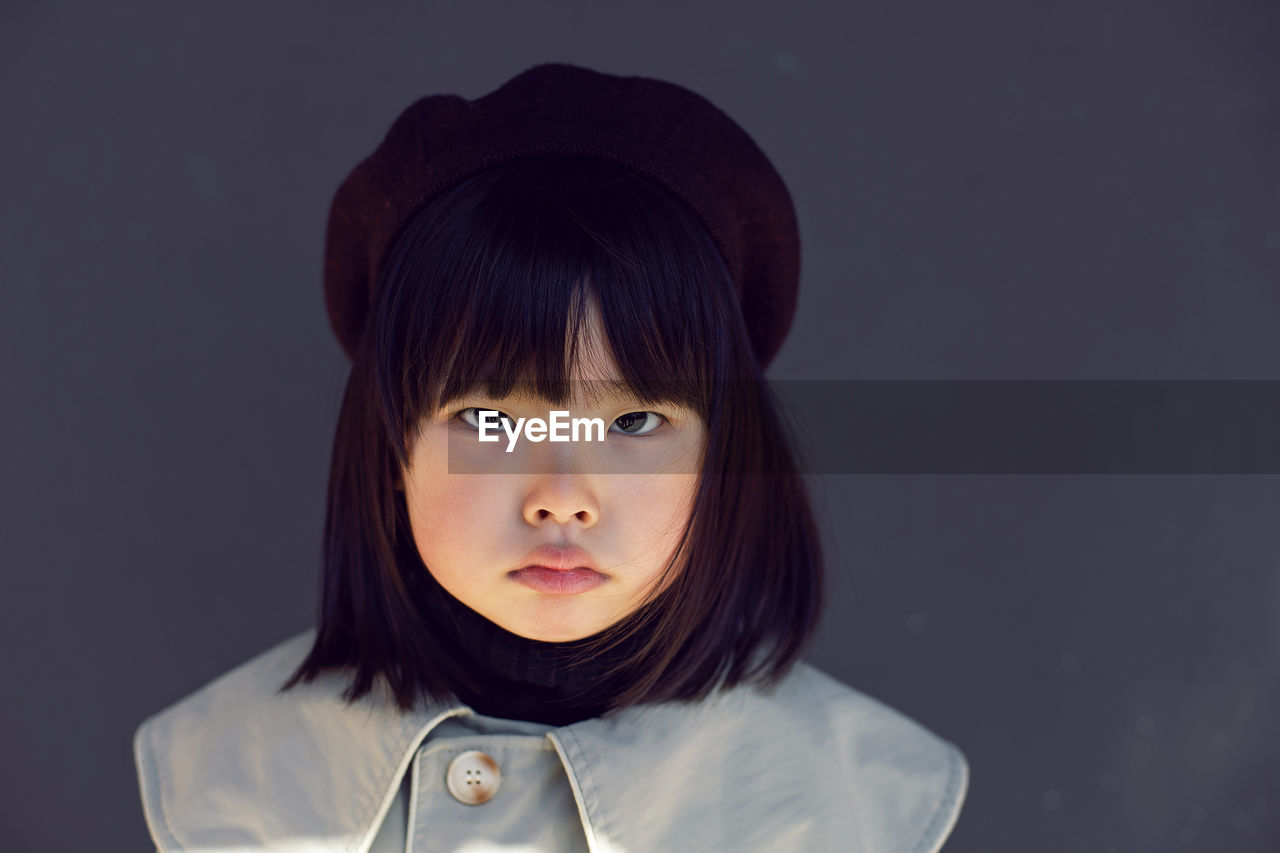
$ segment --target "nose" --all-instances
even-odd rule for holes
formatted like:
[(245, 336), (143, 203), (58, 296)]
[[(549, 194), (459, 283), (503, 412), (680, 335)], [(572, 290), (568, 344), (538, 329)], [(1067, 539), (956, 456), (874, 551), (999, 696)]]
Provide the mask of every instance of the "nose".
[(527, 523), (536, 527), (542, 526), (549, 519), (561, 525), (575, 523), (585, 529), (594, 526), (599, 518), (599, 503), (587, 476), (563, 472), (548, 472), (537, 476), (526, 497), (522, 514)]

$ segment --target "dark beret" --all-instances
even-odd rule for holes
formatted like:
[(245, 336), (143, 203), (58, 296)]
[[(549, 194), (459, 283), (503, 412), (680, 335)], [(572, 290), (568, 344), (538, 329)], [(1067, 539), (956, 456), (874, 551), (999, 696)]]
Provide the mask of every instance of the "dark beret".
[(399, 231), (432, 197), (486, 167), (534, 154), (575, 154), (604, 158), (629, 167), (654, 180), (680, 198), (697, 214), (717, 243), (735, 283), (754, 354), (763, 369), (782, 345), (795, 311), (799, 268), (799, 237), (794, 209), (785, 183), (760, 148), (740, 126), (705, 98), (673, 83), (637, 76), (616, 76), (566, 64), (542, 64), (523, 72), (490, 93), (472, 101), (451, 94), (420, 98), (400, 114), (374, 152), (356, 166), (338, 188), (329, 211), (324, 262), (326, 302), (333, 330), (350, 358), (364, 330), (380, 269)]

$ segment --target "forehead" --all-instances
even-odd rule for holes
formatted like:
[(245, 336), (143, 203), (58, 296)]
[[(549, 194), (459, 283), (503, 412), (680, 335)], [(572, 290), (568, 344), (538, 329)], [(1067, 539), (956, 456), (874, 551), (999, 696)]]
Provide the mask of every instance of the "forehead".
[[(620, 380), (580, 379), (575, 378), (571, 380), (569, 391), (573, 402), (595, 404), (639, 400), (638, 395), (628, 384)], [(537, 393), (532, 383), (518, 383), (510, 392), (497, 399), (533, 403), (544, 403), (553, 402), (543, 395)], [(478, 388), (471, 393), (481, 395), (483, 390)]]
[[(476, 345), (490, 354), (469, 369), (445, 368), (446, 377), (438, 397), (428, 390), (426, 396), (436, 411), (464, 400), (470, 406), (482, 402), (514, 401), (536, 406), (550, 403), (553, 407), (624, 404), (664, 405), (681, 408), (698, 408), (701, 395), (690, 379), (677, 379), (678, 369), (665, 364), (655, 351), (658, 342), (649, 339), (649, 330), (623, 316), (621, 330), (612, 330), (618, 339), (612, 342), (606, 332), (598, 294), (586, 288), (572, 297), (565, 325), (550, 329), (551, 337), (537, 340), (523, 323), (507, 331), (507, 337), (490, 335)], [(561, 359), (549, 358), (546, 348), (559, 348)], [(620, 351), (628, 371), (621, 370), (614, 352)], [(454, 361), (457, 366), (468, 363), (466, 357)]]
[[(604, 331), (603, 322), (596, 299), (585, 299), (581, 324), (578, 328), (576, 341), (566, 339), (565, 356), (567, 361), (573, 355), (570, 373), (570, 390), (574, 397), (596, 401), (635, 396), (628, 385), (623, 379)], [(535, 399), (533, 383), (518, 383), (511, 396)], [(575, 343), (577, 352), (573, 353), (572, 348)]]
[[(574, 341), (566, 338), (565, 359), (572, 359), (569, 377), (569, 392), (574, 400), (601, 402), (636, 398), (636, 394), (623, 378), (615, 360), (604, 332), (602, 319), (594, 300), (589, 300), (584, 307), (584, 313), (576, 341), (576, 353), (572, 351)], [(537, 392), (536, 384), (531, 378), (516, 382), (509, 392), (499, 398), (541, 403), (545, 398)], [(482, 393), (478, 383), (469, 389), (469, 393)]]

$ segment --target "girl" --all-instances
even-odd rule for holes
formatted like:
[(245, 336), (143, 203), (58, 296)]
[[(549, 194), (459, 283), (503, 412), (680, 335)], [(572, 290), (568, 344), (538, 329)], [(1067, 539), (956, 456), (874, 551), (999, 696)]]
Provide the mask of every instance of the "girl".
[[(142, 723), (134, 740), (144, 811), (158, 850), (399, 851), (936, 851), (951, 832), (968, 787), (963, 753), (906, 717), (799, 661), (820, 609), (821, 560), (809, 503), (762, 372), (784, 339), (795, 304), (799, 252), (794, 213), (783, 181), (744, 131), (706, 100), (671, 83), (543, 64), (474, 102), (441, 95), (414, 103), (336, 192), (326, 238), (325, 294), (335, 332), (353, 363), (338, 422), (328, 495), (319, 622)], [(557, 416), (596, 431), (597, 438), (554, 436)]]

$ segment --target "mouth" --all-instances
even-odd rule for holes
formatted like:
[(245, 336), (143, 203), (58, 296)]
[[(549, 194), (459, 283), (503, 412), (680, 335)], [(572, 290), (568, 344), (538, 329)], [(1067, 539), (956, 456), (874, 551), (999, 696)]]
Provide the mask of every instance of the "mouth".
[(560, 567), (534, 564), (507, 573), (513, 580), (539, 592), (555, 595), (571, 595), (581, 593), (597, 587), (609, 580), (608, 576), (587, 566)]
[(573, 595), (593, 589), (610, 580), (609, 575), (603, 573), (585, 550), (574, 546), (545, 544), (526, 555), (524, 566), (508, 573), (509, 577), (517, 582), (538, 592), (554, 595)]

